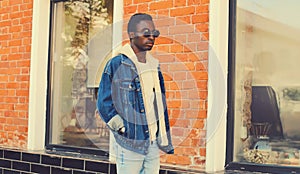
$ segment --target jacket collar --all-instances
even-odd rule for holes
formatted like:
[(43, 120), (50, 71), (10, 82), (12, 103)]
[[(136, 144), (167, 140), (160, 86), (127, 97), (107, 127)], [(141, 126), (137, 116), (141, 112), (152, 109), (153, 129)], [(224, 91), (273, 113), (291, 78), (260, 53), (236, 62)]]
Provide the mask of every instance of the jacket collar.
[[(131, 48), (130, 44), (126, 43), (128, 44), (126, 44), (120, 49), (119, 54), (122, 54), (129, 58), (134, 64), (137, 64), (138, 60), (132, 48)], [(146, 61), (149, 61), (150, 64), (155, 66), (158, 67), (158, 65), (159, 61), (152, 56), (148, 51), (146, 54)], [(125, 64), (126, 62), (126, 60), (122, 60), (124, 61)]]

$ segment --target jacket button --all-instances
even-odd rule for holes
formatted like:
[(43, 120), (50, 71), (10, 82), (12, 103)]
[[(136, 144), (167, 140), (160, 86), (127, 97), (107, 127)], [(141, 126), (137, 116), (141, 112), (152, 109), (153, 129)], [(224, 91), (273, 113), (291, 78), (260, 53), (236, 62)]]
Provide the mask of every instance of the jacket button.
[(144, 109), (142, 109), (141, 111), (143, 114), (144, 110)]
[(146, 130), (145, 133), (148, 133), (150, 131)]

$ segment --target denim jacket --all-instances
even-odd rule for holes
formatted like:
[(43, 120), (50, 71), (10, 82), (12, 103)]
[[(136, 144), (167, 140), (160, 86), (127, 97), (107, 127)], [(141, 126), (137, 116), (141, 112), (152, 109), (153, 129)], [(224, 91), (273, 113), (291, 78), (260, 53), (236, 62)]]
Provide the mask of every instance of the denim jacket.
[[(107, 123), (115, 116), (119, 115), (122, 117), (125, 128), (125, 134), (118, 134), (118, 132), (112, 130), (116, 141), (118, 144), (127, 149), (142, 154), (147, 154), (149, 145), (150, 145), (149, 130), (145, 113), (145, 107), (141, 88), (142, 88), (136, 67), (132, 60), (125, 55), (120, 54), (110, 60), (109, 60), (104, 69), (99, 87), (97, 103), (98, 110), (102, 119)], [(166, 134), (168, 142), (168, 146), (162, 146), (158, 138), (157, 140), (159, 148), (166, 153), (173, 154), (174, 150), (171, 142), (170, 129), (167, 109), (165, 109), (164, 114)], [(162, 93), (165, 94), (165, 90), (163, 76), (158, 66), (158, 74)], [(163, 98), (164, 108), (167, 108), (165, 98)]]

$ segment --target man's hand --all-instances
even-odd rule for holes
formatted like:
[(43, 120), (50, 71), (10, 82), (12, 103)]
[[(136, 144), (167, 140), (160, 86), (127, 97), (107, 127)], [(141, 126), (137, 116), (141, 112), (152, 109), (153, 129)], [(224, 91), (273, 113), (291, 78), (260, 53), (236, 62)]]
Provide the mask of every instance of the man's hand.
[(115, 131), (120, 132), (118, 133), (123, 134), (125, 131), (125, 129), (122, 117), (120, 115), (116, 115), (107, 123), (110, 128)]

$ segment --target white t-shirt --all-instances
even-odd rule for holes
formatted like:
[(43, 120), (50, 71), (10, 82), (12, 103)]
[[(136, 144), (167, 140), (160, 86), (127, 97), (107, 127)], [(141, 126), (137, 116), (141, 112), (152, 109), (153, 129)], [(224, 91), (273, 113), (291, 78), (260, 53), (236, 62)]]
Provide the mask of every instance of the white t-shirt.
[(145, 107), (146, 111), (146, 115), (148, 123), (150, 135), (150, 140), (152, 141), (156, 139), (156, 133), (158, 129), (157, 124), (157, 119), (155, 115), (154, 104), (153, 106), (154, 98), (154, 94), (155, 94), (153, 90), (155, 86), (154, 81), (153, 75), (156, 70), (151, 69), (151, 67), (148, 62), (144, 63), (138, 62), (138, 64), (141, 74), (140, 73), (141, 83), (143, 83), (143, 90), (142, 88), (145, 97), (144, 100)]

